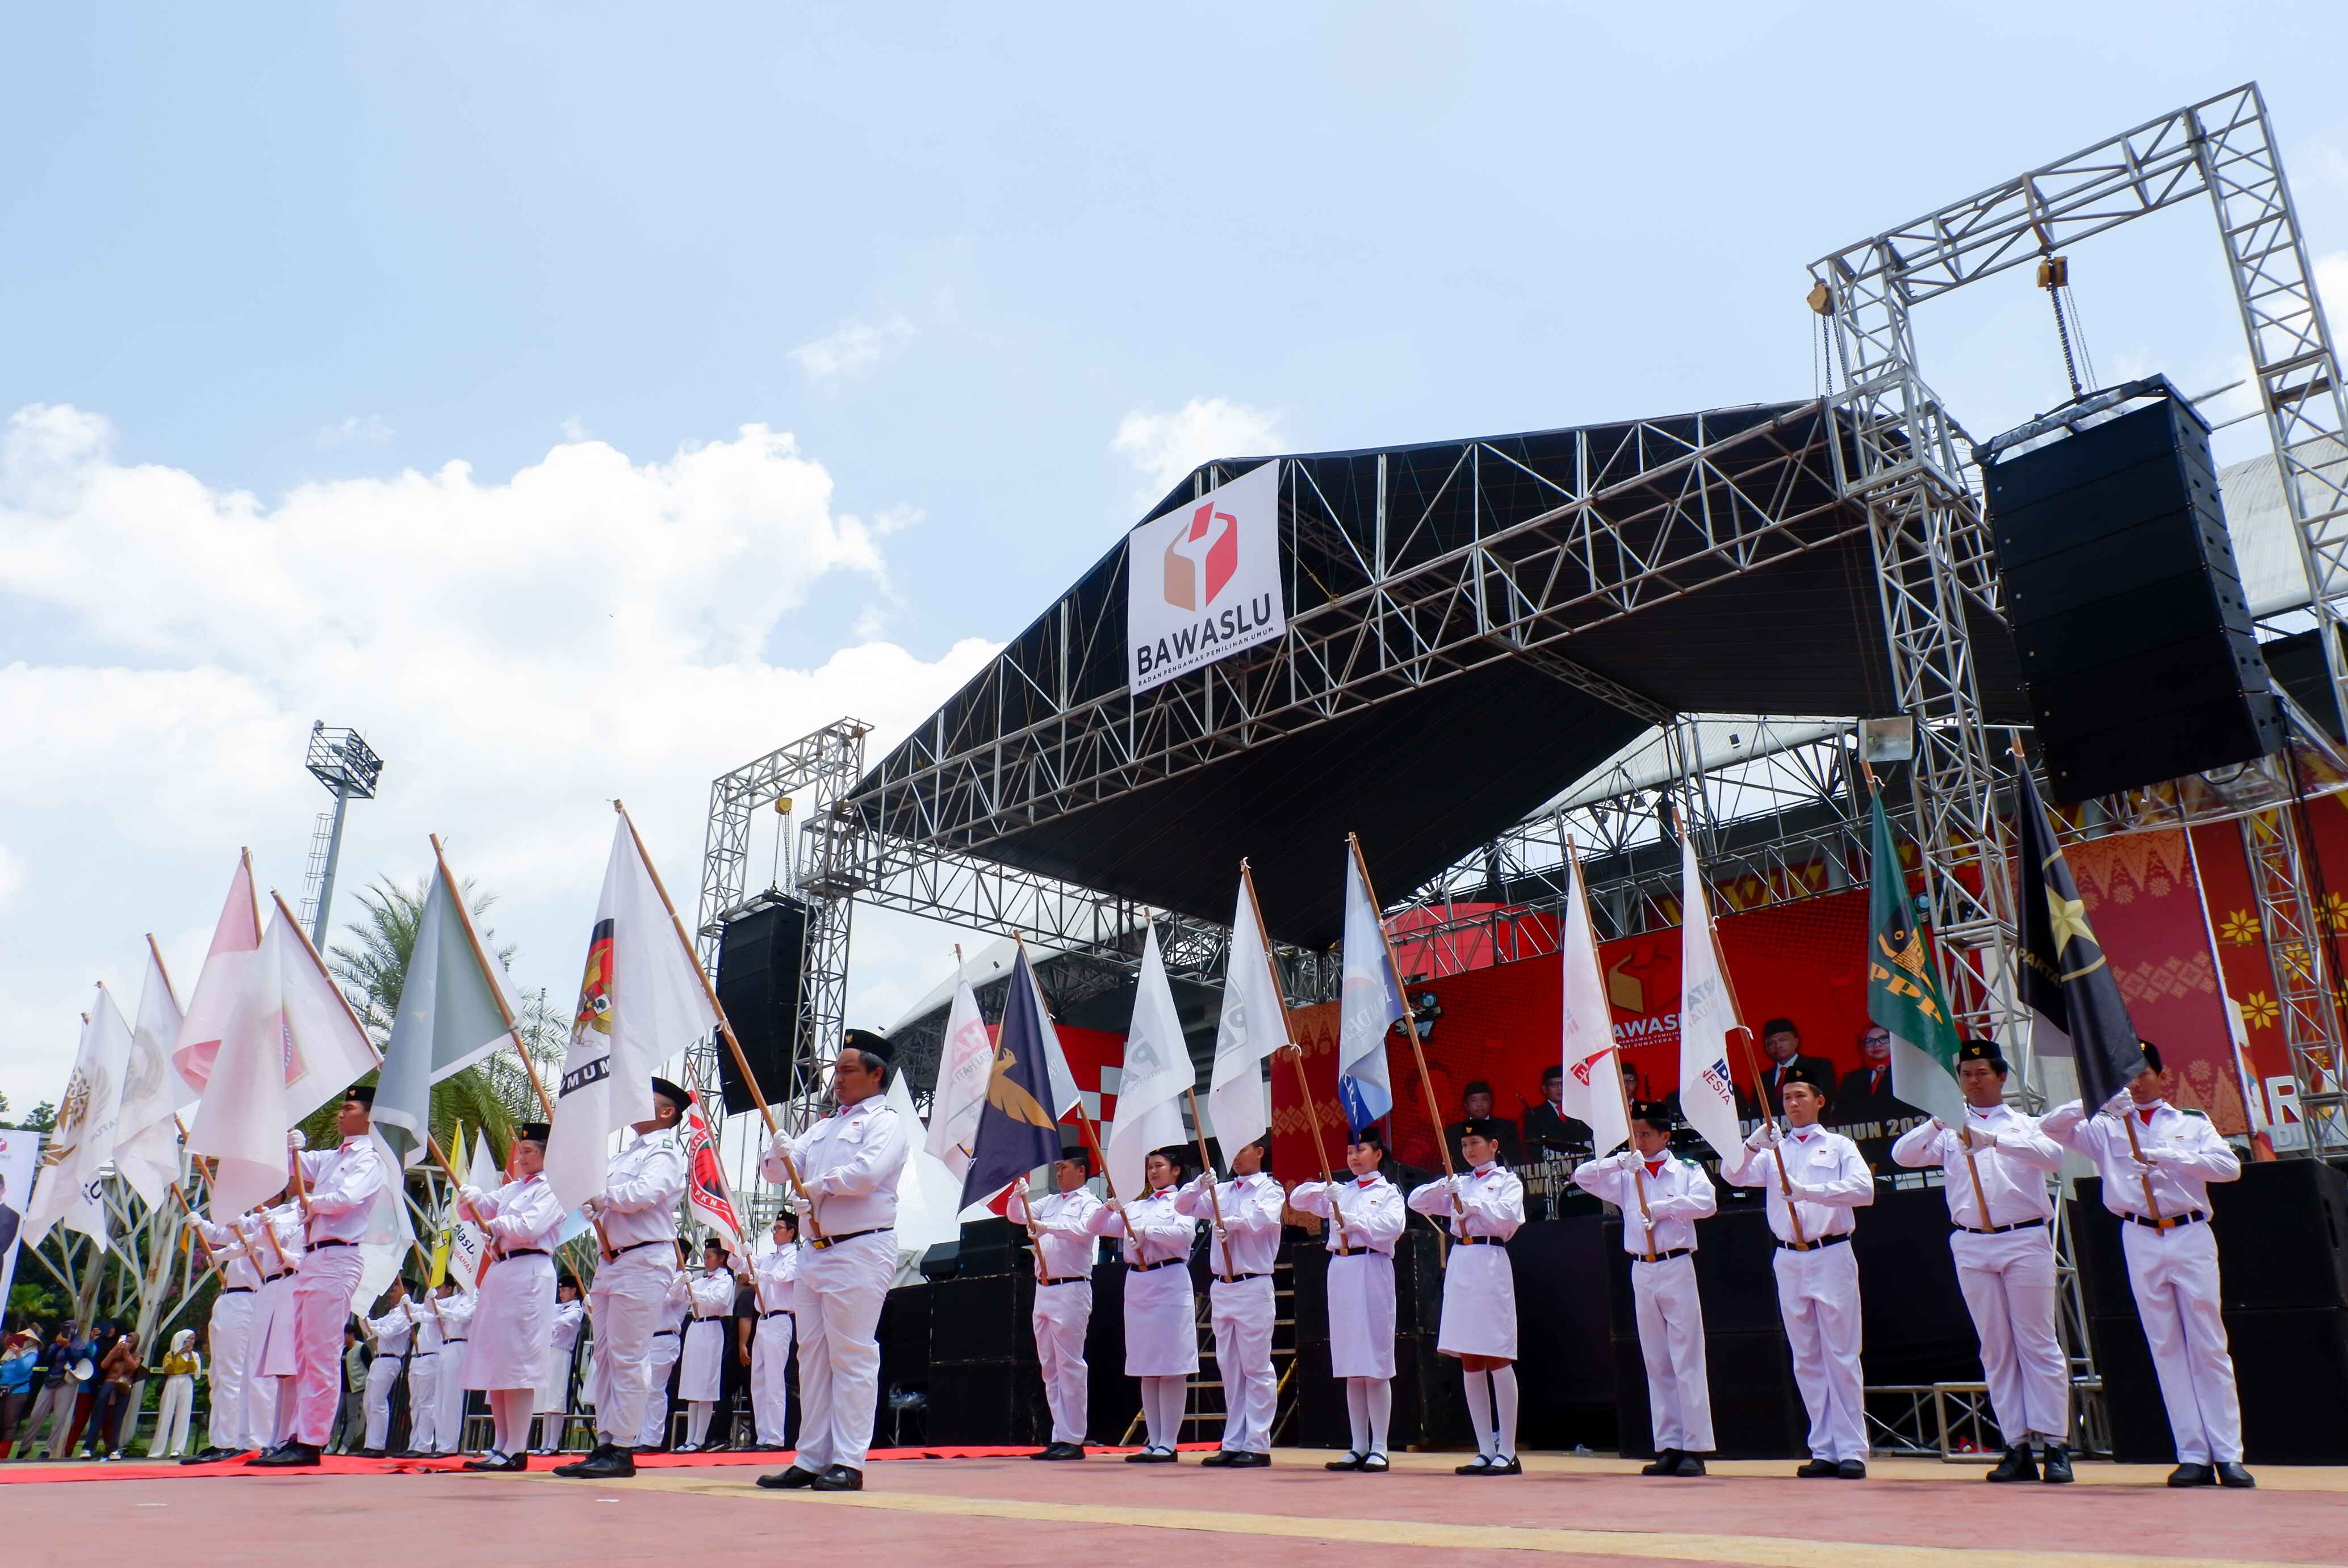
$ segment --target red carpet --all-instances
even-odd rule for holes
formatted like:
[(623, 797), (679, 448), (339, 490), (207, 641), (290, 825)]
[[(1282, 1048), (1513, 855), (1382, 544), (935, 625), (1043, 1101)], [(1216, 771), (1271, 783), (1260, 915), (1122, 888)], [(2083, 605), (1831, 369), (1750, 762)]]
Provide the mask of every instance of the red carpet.
[[(373, 1460), (327, 1454), (318, 1466), (287, 1470), (251, 1469), (239, 1459), (201, 1465), (138, 1460), (72, 1463), (33, 1461), (0, 1463), (0, 1484), (206, 1478), (227, 1476), (375, 1475), (464, 1472), (462, 1457)], [(775, 1471), (787, 1467), (793, 1456), (787, 1452), (726, 1451), (695, 1454), (650, 1453), (636, 1456), (639, 1469), (754, 1466)], [(870, 1461), (1020, 1457), (1034, 1452), (1037, 1445), (878, 1449), (869, 1455)], [(569, 1454), (530, 1459), (530, 1471), (541, 1473), (582, 1456)], [(1210, 1442), (1180, 1444), (1183, 1451), (1207, 1451), (1219, 1446)], [(1130, 1452), (1131, 1449), (1095, 1447), (1089, 1452), (1107, 1454)]]

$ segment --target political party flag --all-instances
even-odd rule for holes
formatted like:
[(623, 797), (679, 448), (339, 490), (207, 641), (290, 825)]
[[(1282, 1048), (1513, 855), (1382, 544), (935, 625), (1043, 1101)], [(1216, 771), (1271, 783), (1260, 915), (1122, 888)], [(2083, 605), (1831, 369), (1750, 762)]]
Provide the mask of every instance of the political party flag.
[(19, 1229), (26, 1245), (36, 1246), (57, 1222), (89, 1237), (102, 1252), (108, 1244), (107, 1216), (102, 1199), (101, 1172), (113, 1154), (123, 1076), (132, 1050), (131, 1030), (102, 983), (84, 1020), (76, 1057)]
[(209, 949), (199, 974), (170, 1061), (175, 1074), (174, 1102), (180, 1110), (194, 1103), (208, 1080), (221, 1043), (249, 988), (258, 984), (263, 931), (249, 849), (242, 852)]
[(1353, 1132), (1357, 1134), (1387, 1115), (1394, 1103), (1386, 1054), (1386, 1040), (1394, 1025), (1405, 1019), (1406, 1010), (1380, 918), (1362, 867), (1358, 847), (1349, 837), (1345, 886), (1339, 1030), (1338, 1092)]
[(438, 861), (418, 921), (397, 1010), (386, 1042), (373, 1118), (403, 1168), (424, 1159), (428, 1139), (431, 1087), (511, 1042), (520, 1049), (508, 1021), (517, 1011), (502, 968), (489, 957), (445, 861)]
[(1960, 1041), (1941, 983), (1933, 945), (1918, 927), (1880, 794), (1870, 790), (1871, 861), (1868, 1008), (1869, 1019), (1891, 1035), (1892, 1092), (1899, 1100), (1951, 1125), (1963, 1125), (1964, 1101), (1955, 1077)]
[(973, 1143), (992, 1068), (994, 1050), (976, 999), (957, 949), (955, 986), (946, 1026), (924, 1147), (953, 1177), (958, 1186), (969, 1167)]
[(1227, 954), (1225, 982), (1206, 1107), (1211, 1131), (1228, 1164), (1241, 1149), (1264, 1135), (1270, 1122), (1263, 1065), (1275, 1049), (1290, 1043), (1284, 1001), (1272, 983), (1268, 948), (1244, 864)]
[(2075, 1062), (2083, 1104), (2092, 1110), (2108, 1102), (2149, 1068), (2116, 978), (2085, 914), (2083, 899), (2052, 829), (2028, 766), (2017, 770), (2021, 865), (2019, 886), (2021, 952), (2017, 973), (2019, 998), (2033, 1014), (2032, 1049), (2040, 1056), (2068, 1056)]
[(1569, 853), (1568, 863), (1571, 884), (1564, 907), (1560, 942), (1561, 975), (1562, 1114), (1585, 1123), (1591, 1131), (1593, 1153), (1601, 1156), (1630, 1140), (1619, 1063), (1615, 1050), (1611, 1003), (1599, 958), (1583, 875), (1577, 860)]
[(1683, 1117), (1724, 1159), (1739, 1159), (1742, 1139), (1728, 1056), (1728, 1036), (1740, 1026), (1725, 982), (1692, 835), (1682, 831), (1683, 884), (1681, 897), (1683, 909), (1680, 1092)]
[(688, 1091), (688, 1104), (684, 1122), (682, 1145), (686, 1160), (688, 1174), (686, 1198), (693, 1215), (725, 1237), (730, 1251), (743, 1253), (742, 1226), (719, 1164), (718, 1152), (712, 1138), (707, 1119), (696, 1095)]
[(1194, 1083), (1195, 1075), (1153, 925), (1146, 935), (1133, 1015), (1125, 1044), (1116, 1116), (1103, 1149), (1111, 1189), (1119, 1198), (1138, 1198), (1145, 1193), (1144, 1165), (1150, 1151), (1187, 1142), (1178, 1102)]
[[(908, 1136), (906, 1162), (900, 1178), (895, 1230), (900, 1251), (919, 1254), (932, 1246), (956, 1240), (960, 1235), (961, 1180), (930, 1152), (926, 1138)], [(906, 1073), (892, 1072), (886, 1093), (889, 1104), (908, 1130), (923, 1126), (912, 1101)]]
[[(470, 1219), (452, 1197), (447, 1239), (448, 1271), (465, 1292), (476, 1290), (488, 1245), (486, 1229)], [(494, 1192), (504, 1184), (490, 1153), (484, 1131), (478, 1133), (463, 1179), (465, 1184), (483, 1192)], [(465, 1159), (466, 1145), (460, 1125), (452, 1133), (459, 1159)]]
[(980, 1202), (1058, 1156), (1060, 1146), (1056, 1119), (1047, 1102), (1051, 1092), (1041, 1000), (1024, 947), (1018, 952), (1008, 988), (991, 1071), (961, 1194), (963, 1205)]
[(179, 1040), (184, 1018), (151, 935), (148, 939), (149, 957), (138, 1009), (131, 1030), (132, 1045), (124, 1080), (114, 1161), (118, 1173), (150, 1206), (159, 1204), (180, 1173), (179, 1131), (175, 1118), (179, 1081), (170, 1068), (170, 1057)]
[(566, 1210), (602, 1192), (613, 1134), (652, 1116), (651, 1078), (656, 1065), (716, 1030), (717, 1018), (697, 965), (679, 935), (624, 814), (618, 823), (591, 938), (569, 1050), (565, 1057), (543, 1173)]
[(284, 925), (289, 935), (282, 948), (283, 968), (281, 978), (288, 1108), (295, 1123), (326, 1104), (340, 1102), (351, 1085), (379, 1068), (382, 1059), (301, 925), (279, 894), (272, 893), (277, 921)]
[[(1050, 1090), (1044, 1102), (1056, 1124), (1065, 1121), (1081, 1107), (1082, 1098), (1056, 1031), (1056, 1027), (1041, 989), (1040, 983), (1031, 961), (1027, 972), (1043, 1040), (1046, 1081)], [(1021, 957), (1025, 958), (1024, 943), (1020, 946)]]

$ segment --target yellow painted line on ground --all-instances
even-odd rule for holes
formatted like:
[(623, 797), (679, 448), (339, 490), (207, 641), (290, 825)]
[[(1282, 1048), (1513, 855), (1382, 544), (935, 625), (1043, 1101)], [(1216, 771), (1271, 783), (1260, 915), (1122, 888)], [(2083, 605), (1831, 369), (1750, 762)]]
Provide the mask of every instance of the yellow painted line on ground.
[[(797, 1491), (773, 1494), (783, 1505), (858, 1508), (937, 1517), (1171, 1530), (1458, 1552), (1521, 1551), (1553, 1554), (1753, 1564), (1760, 1568), (1881, 1568), (1888, 1561), (1921, 1568), (2318, 1568), (2244, 1559), (1970, 1548), (1685, 1532), (1555, 1529), (1365, 1518), (1336, 1518), (1042, 1501), (911, 1492), (819, 1493)], [(662, 1489), (740, 1496), (744, 1485), (696, 1477)]]

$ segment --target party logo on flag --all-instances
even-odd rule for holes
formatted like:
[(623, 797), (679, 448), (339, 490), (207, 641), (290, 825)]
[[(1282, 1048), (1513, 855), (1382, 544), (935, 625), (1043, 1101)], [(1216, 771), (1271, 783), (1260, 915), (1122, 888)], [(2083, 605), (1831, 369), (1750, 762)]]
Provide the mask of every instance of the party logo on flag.
[(736, 1247), (741, 1244), (741, 1226), (721, 1172), (717, 1153), (698, 1095), (690, 1095), (684, 1127), (684, 1143), (688, 1167), (688, 1200), (694, 1211), (715, 1228), (726, 1233)]

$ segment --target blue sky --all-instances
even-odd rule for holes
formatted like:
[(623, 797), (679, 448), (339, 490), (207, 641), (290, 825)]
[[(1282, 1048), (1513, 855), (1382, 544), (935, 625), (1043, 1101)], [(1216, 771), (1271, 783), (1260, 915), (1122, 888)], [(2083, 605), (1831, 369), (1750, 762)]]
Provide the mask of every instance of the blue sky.
[[(2337, 5), (2037, 5), (842, 7), (828, 17), (767, 6), (17, 7), (0, 26), (0, 1088), (20, 1105), (57, 1092), (90, 979), (136, 994), (140, 933), (163, 938), (186, 989), (240, 843), (294, 899), (318, 794), (297, 764), (311, 717), (366, 728), (390, 760), (384, 797), (354, 820), (344, 886), (421, 869), (431, 828), (496, 887), (525, 987), (572, 988), (615, 793), (636, 806), (673, 884), (691, 885), (707, 778), (845, 710), (901, 730), (1106, 548), (1170, 475), (1220, 450), (1357, 446), (1806, 395), (1813, 389), (1804, 263), (1826, 251), (2245, 78), (2263, 82), (2312, 247), (2348, 284), (2348, 10)], [(2193, 391), (2235, 378), (2240, 343), (2206, 206), (2075, 251), (2072, 278), (2099, 364), (2115, 375), (2163, 367)], [(2002, 429), (2063, 395), (2044, 302), (2017, 272), (1920, 319), (1925, 369), (1974, 431)], [(875, 920), (860, 938), (856, 1008), (882, 1022), (938, 977), (937, 935)]]

